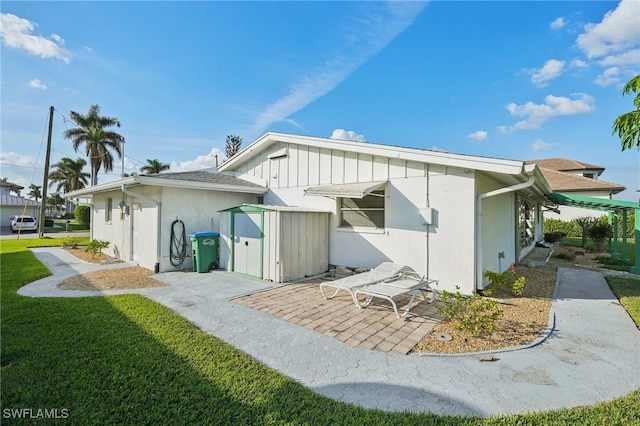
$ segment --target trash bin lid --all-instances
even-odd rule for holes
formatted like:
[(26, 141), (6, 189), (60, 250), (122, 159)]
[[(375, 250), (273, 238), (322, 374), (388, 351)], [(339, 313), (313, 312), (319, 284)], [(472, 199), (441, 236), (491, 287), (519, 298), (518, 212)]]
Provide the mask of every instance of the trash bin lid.
[(219, 236), (220, 234), (216, 232), (202, 231), (198, 232), (196, 232), (192, 234), (189, 234), (189, 237), (199, 238), (200, 237), (210, 237)]

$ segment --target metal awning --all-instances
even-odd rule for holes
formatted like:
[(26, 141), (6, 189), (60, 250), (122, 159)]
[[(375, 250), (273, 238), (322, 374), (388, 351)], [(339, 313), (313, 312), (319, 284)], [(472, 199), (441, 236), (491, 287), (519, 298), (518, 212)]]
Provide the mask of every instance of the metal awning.
[(386, 181), (376, 181), (372, 182), (364, 182), (343, 184), (339, 184), (324, 186), (317, 186), (308, 188), (303, 195), (348, 198), (356, 198), (361, 199), (382, 187), (388, 182)]
[[(627, 228), (626, 218), (629, 213), (634, 212), (635, 257), (634, 266), (629, 269), (632, 274), (640, 275), (640, 203), (629, 201), (608, 199), (563, 193), (552, 193), (547, 195), (548, 198), (557, 204), (608, 212), (621, 213), (623, 216), (623, 233), (622, 258), (627, 258), (626, 244), (627, 240), (626, 234)], [(614, 257), (618, 257), (617, 248), (618, 237), (615, 234), (613, 241), (615, 245), (611, 252)]]
[(616, 200), (579, 195), (564, 193), (552, 193), (547, 195), (548, 199), (559, 205), (564, 205), (585, 208), (595, 210), (620, 212), (625, 211), (632, 211), (636, 209), (640, 209), (640, 203), (621, 200)]

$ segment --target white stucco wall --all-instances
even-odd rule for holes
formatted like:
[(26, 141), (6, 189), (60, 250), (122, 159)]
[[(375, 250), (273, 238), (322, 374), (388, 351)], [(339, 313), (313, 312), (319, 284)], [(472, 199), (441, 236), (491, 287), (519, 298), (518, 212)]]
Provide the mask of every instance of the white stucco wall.
[[(161, 272), (179, 269), (170, 264), (170, 248), (172, 223), (177, 219), (181, 220), (185, 225), (188, 256), (182, 266), (185, 270), (193, 268), (191, 242), (188, 235), (201, 231), (220, 232), (220, 215), (219, 211), (246, 203), (257, 203), (257, 195), (250, 194), (177, 188), (163, 188), (163, 195), (161, 234)], [(176, 226), (176, 233), (180, 229)]]
[[(192, 249), (189, 234), (200, 231), (219, 232), (219, 210), (245, 203), (256, 203), (257, 196), (249, 194), (177, 188), (167, 188), (138, 186), (129, 189), (142, 197), (124, 195), (120, 190), (95, 195), (92, 204), (92, 238), (111, 242), (107, 253), (125, 261), (135, 261), (140, 266), (154, 270), (158, 261), (158, 241), (160, 250), (159, 271), (163, 272), (180, 269), (170, 264), (170, 248), (172, 223), (178, 218), (185, 224), (186, 256), (181, 269), (192, 269)], [(105, 202), (110, 196), (113, 201), (112, 221), (105, 222)], [(122, 214), (118, 205), (123, 198), (129, 210), (127, 214)], [(158, 208), (152, 200), (161, 201), (161, 211), (160, 226), (158, 229)], [(178, 236), (182, 228), (175, 227)]]
[[(498, 196), (484, 198), (482, 202), (482, 271), (504, 272), (508, 267), (517, 262), (516, 235), (517, 226), (516, 219), (516, 193), (509, 192)], [(486, 193), (503, 187), (503, 185), (479, 174), (477, 181), (478, 194)], [(500, 253), (504, 254), (504, 258), (499, 257)]]

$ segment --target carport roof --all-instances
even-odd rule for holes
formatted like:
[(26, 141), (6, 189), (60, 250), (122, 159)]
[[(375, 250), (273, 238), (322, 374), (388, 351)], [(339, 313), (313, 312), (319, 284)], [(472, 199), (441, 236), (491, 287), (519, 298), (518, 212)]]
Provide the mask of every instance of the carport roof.
[(154, 175), (136, 175), (115, 181), (86, 188), (65, 194), (66, 198), (89, 197), (97, 193), (112, 191), (120, 189), (122, 185), (128, 186), (143, 185), (152, 186), (175, 187), (189, 189), (195, 189), (263, 194), (267, 191), (266, 187), (244, 179), (226, 174), (216, 173), (201, 170), (199, 171), (153, 174)]
[(634, 202), (621, 200), (616, 200), (593, 197), (563, 193), (550, 193), (547, 197), (556, 204), (565, 205), (603, 211), (616, 211), (614, 212), (630, 211), (640, 209), (640, 205), (638, 202)]

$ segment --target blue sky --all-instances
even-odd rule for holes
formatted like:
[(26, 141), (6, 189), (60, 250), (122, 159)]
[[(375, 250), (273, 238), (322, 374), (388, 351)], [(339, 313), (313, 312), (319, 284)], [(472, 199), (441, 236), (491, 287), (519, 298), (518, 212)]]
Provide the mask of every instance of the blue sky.
[[(629, 189), (615, 198), (637, 201), (640, 187), (640, 154), (636, 149), (621, 152), (619, 140), (610, 133), (614, 118), (634, 108), (632, 96), (622, 96), (622, 85), (640, 71), (640, 1), (602, 2), (393, 2), (371, 1), (333, 2), (2, 2), (0, 176), (25, 186), (42, 184), (48, 108), (54, 105), (52, 164), (65, 156), (80, 158), (61, 134), (74, 124), (67, 121), (70, 110), (86, 114), (92, 104), (100, 104), (102, 114), (120, 119), (125, 139), (125, 172), (134, 172), (153, 157), (170, 164), (173, 172), (213, 167), (216, 153), (222, 161), (227, 134), (241, 135), (244, 147), (267, 131), (339, 138), (518, 160), (565, 157), (606, 167), (601, 179), (625, 185)], [(99, 175), (100, 184), (120, 178), (120, 159), (113, 173)]]

